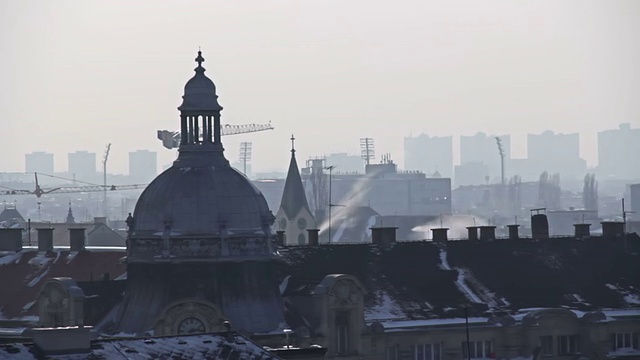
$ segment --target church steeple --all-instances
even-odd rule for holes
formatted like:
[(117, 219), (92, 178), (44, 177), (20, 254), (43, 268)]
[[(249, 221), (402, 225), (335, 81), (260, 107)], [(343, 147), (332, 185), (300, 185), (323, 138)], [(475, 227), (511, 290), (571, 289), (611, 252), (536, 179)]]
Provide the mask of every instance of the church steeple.
[(285, 242), (288, 244), (296, 244), (300, 245), (308, 243), (307, 229), (315, 229), (315, 221), (308, 204), (304, 187), (295, 156), (296, 151), (295, 146), (295, 138), (292, 134), (291, 139), (291, 157), (282, 197), (280, 208), (276, 217), (276, 223), (279, 230), (285, 231)]
[(68, 214), (66, 219), (66, 223), (75, 223), (75, 218), (74, 220), (73, 212), (71, 206), (71, 202), (69, 202)]

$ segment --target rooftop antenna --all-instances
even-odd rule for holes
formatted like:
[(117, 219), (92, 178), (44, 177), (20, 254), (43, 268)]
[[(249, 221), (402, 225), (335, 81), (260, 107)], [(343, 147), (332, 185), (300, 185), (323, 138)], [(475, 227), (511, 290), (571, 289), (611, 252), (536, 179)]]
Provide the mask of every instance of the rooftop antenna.
[(102, 165), (103, 163), (103, 214), (106, 218), (108, 216), (107, 197), (107, 164), (111, 146), (110, 142), (106, 147), (106, 149), (104, 155)]
[(360, 140), (361, 156), (365, 163), (365, 165), (370, 165), (371, 160), (374, 160), (375, 158), (374, 146), (374, 142), (372, 138), (361, 138)]
[(250, 142), (241, 142), (240, 145), (240, 154), (239, 159), (240, 161), (243, 165), (243, 172), (246, 177), (247, 175), (247, 163), (251, 163), (252, 151), (252, 143)]
[(621, 201), (622, 206), (623, 224), (623, 243), (624, 241), (625, 250), (625, 252), (627, 248), (626, 235), (627, 232), (626, 227), (626, 215), (632, 213), (636, 213), (633, 211), (625, 211), (625, 200), (623, 197)]
[(495, 137), (501, 161), (501, 183), (503, 187), (505, 184), (505, 173), (504, 164), (505, 156), (501, 138), (497, 136)]

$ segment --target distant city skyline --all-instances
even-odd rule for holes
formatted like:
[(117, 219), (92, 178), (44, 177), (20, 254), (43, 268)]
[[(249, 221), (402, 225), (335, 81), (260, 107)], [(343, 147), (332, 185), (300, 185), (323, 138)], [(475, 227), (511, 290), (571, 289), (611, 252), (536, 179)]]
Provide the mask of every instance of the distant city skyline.
[[(537, 169), (545, 163), (549, 163), (547, 171), (556, 172), (578, 160), (582, 161), (582, 148), (578, 133), (557, 133), (551, 130), (546, 130), (538, 134), (528, 134), (524, 143), (519, 144), (527, 149), (523, 157), (514, 156), (511, 147), (511, 134), (498, 135), (481, 132), (468, 136), (455, 136), (431, 137), (425, 133), (404, 138), (405, 143), (411, 139), (413, 156), (408, 165), (405, 157), (399, 159), (392, 156), (392, 160), (404, 170), (425, 172), (429, 176), (437, 170), (444, 177), (453, 177), (453, 166), (481, 163), (489, 167), (485, 170), (497, 177), (500, 169), (497, 145), (494, 140), (496, 136), (501, 138), (507, 164), (507, 177), (518, 175), (531, 179), (532, 170), (536, 178), (542, 170)], [(640, 143), (635, 140), (640, 138), (640, 128), (634, 128), (627, 122), (614, 129), (608, 129), (596, 135), (599, 139), (593, 148), (600, 154), (610, 154), (609, 158), (622, 155), (632, 158)], [(113, 171), (109, 165), (108, 173), (114, 175), (132, 176), (132, 180), (137, 183), (148, 182), (170, 165), (159, 163), (157, 159), (158, 152), (145, 149), (137, 149), (129, 154), (127, 171), (123, 173)], [(74, 166), (67, 161), (67, 166), (61, 167), (56, 165), (51, 172), (51, 163), (59, 163), (55, 154), (45, 151), (37, 151), (25, 154), (24, 170), (12, 171), (17, 172), (67, 173), (71, 176), (78, 176), (78, 180), (96, 180), (91, 177), (84, 177), (73, 171)], [(354, 152), (347, 152), (316, 154), (300, 159), (300, 168), (304, 167), (307, 159), (319, 157), (324, 157), (328, 164), (338, 167), (337, 172), (364, 172), (364, 161), (361, 154)], [(96, 170), (93, 175), (102, 173), (102, 158), (96, 163), (97, 154), (75, 149), (74, 152), (66, 154), (70, 162), (72, 158), (82, 157), (84, 163), (91, 160)], [(583, 172), (598, 170), (598, 166), (589, 165), (581, 171), (579, 167), (569, 166), (566, 170), (574, 175), (583, 176)], [(270, 168), (254, 173), (285, 173), (286, 168)], [(446, 154), (452, 152), (457, 154), (458, 159), (452, 162), (452, 169), (444, 171), (447, 162), (453, 160)], [(227, 152), (227, 157), (233, 165), (241, 170), (242, 164)], [(614, 173), (625, 166), (609, 166), (601, 169)], [(616, 144), (612, 149), (601, 149), (599, 144), (604, 138), (607, 145)], [(425, 140), (438, 142), (425, 149), (421, 149)], [(425, 168), (421, 165), (420, 156), (430, 157), (424, 164), (430, 164)], [(447, 149), (441, 154), (435, 154), (443, 145)], [(248, 173), (253, 174), (251, 170), (251, 161), (248, 163)], [(532, 160), (531, 164), (519, 162), (521, 160)], [(547, 161), (552, 154), (556, 154), (552, 161)], [(91, 173), (91, 169), (84, 169), (85, 173)], [(403, 154), (408, 155), (406, 145)], [(625, 163), (629, 163), (629, 158), (624, 158)], [(82, 168), (78, 162), (74, 167)], [(379, 161), (377, 155), (374, 164)], [(524, 166), (529, 171), (522, 171)], [(42, 170), (34, 170), (39, 166)], [(628, 173), (635, 174), (636, 170)], [(376, 154), (381, 155), (376, 149)]]
[(526, 136), (550, 129), (558, 133), (580, 132), (581, 155), (591, 167), (597, 163), (596, 132), (616, 128), (620, 122), (640, 126), (640, 74), (636, 69), (640, 59), (640, 1), (521, 1), (514, 3), (495, 0), (444, 2), (407, 1), (400, 4), (361, 1), (309, 3), (287, 0), (274, 3), (215, 3), (161, 1), (62, 3), (1, 1), (0, 44), (0, 120), (3, 126), (3, 145), (17, 156), (2, 156), (0, 162), (1, 171), (21, 171), (24, 154), (41, 150), (55, 153), (55, 168), (66, 168), (64, 154), (80, 149), (101, 155), (107, 143), (112, 143), (109, 168), (115, 173), (126, 173), (128, 152), (138, 149), (157, 151), (160, 168), (174, 159), (175, 151), (164, 149), (155, 136), (158, 129), (176, 130), (182, 86), (190, 76), (197, 47), (202, 47), (207, 73), (217, 84), (223, 123), (264, 123), (271, 121), (276, 130), (224, 138), (228, 160), (236, 161), (239, 142), (253, 142), (253, 173), (287, 168), (290, 134), (296, 134), (299, 158), (334, 153), (359, 153), (359, 137), (375, 138), (377, 154), (389, 153), (399, 165), (404, 157), (402, 138), (410, 134), (453, 135), (454, 162), (459, 162), (459, 136), (484, 132), (488, 134), (511, 134), (512, 158), (526, 158)]

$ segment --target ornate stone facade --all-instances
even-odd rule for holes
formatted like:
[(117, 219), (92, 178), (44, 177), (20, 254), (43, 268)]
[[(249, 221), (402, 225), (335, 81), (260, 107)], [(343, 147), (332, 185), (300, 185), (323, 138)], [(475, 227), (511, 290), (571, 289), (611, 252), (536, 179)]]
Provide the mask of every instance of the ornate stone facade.
[(83, 321), (84, 309), (83, 307), (85, 295), (72, 278), (54, 278), (47, 281), (43, 286), (39, 294), (37, 299), (39, 310), (39, 325), (43, 327), (59, 327), (83, 325)]
[(154, 328), (154, 333), (157, 336), (172, 335), (179, 334), (222, 332), (228, 330), (225, 324), (226, 318), (217, 306), (211, 302), (199, 299), (184, 299), (168, 305), (162, 312)]

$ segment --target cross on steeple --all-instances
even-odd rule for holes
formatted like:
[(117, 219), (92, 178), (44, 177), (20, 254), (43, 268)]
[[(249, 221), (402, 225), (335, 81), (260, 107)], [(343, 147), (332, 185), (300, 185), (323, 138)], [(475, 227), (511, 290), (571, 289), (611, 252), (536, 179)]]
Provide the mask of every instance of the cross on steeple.
[(292, 155), (295, 154), (295, 138), (293, 134), (292, 134), (290, 139), (292, 144), (292, 150), (291, 148)]

